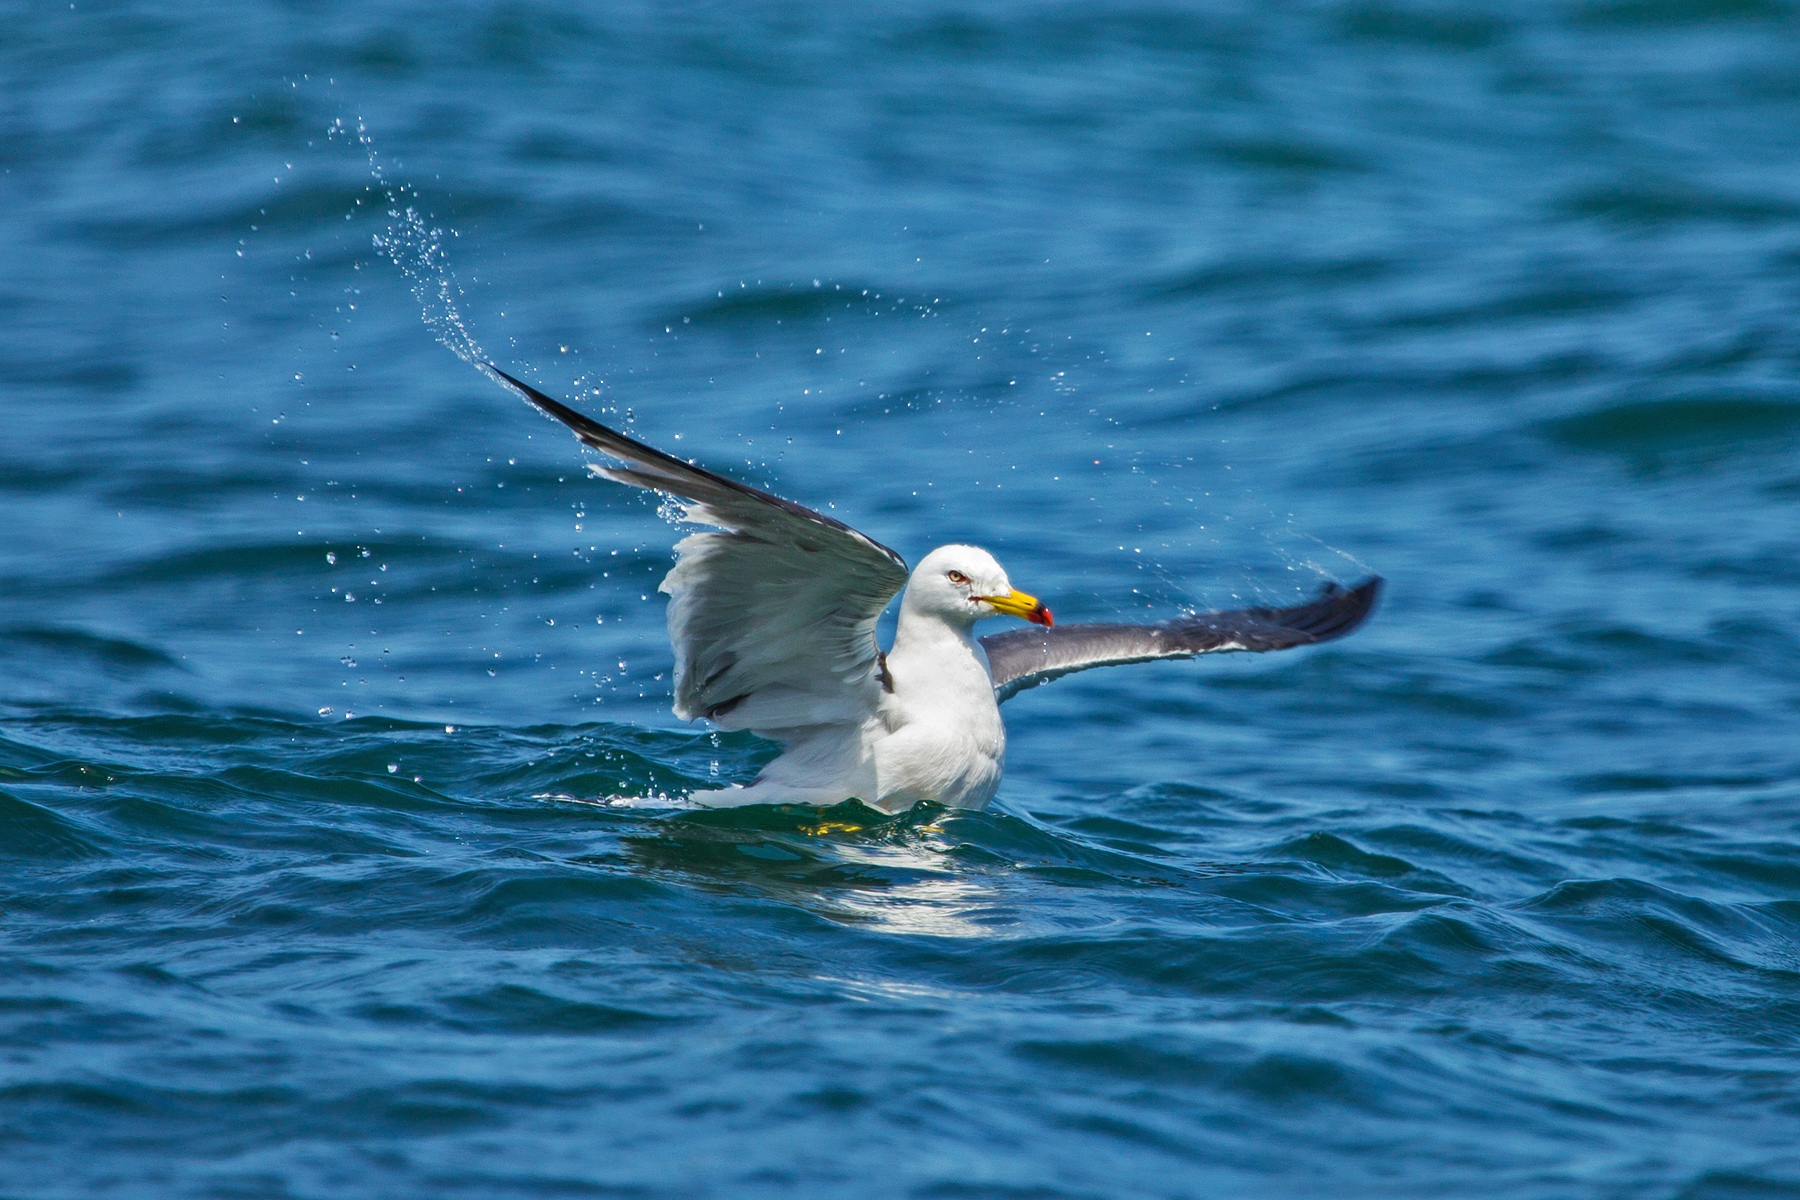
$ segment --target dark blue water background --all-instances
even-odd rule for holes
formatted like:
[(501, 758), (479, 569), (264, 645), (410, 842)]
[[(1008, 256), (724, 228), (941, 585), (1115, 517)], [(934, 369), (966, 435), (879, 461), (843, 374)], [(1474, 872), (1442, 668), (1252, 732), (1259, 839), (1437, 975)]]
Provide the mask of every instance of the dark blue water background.
[[(1763, 1197), (1800, 1191), (1800, 8), (1786, 1), (628, 5), (308, 2), (162, 5), (9, 5), (0, 72), (0, 1193), (8, 1196)], [(674, 450), (834, 513), (915, 558), (940, 541), (978, 539), (1066, 620), (1299, 598), (1325, 578), (1389, 577), (1389, 599), (1366, 631), (1319, 650), (1123, 669), (1067, 680), (1009, 702), (1009, 776), (991, 812), (692, 812), (586, 804), (750, 778), (769, 748), (674, 721), (657, 583), (674, 537), (648, 500), (585, 478), (574, 442), (448, 353), (375, 238), (389, 232), (387, 188), (421, 220), (394, 243), (439, 317), (447, 297), (498, 361)]]

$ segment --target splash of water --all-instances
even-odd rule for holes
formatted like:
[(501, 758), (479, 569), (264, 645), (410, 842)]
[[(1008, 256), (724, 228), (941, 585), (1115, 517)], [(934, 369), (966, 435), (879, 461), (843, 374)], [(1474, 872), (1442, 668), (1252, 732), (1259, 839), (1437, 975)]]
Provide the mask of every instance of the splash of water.
[(407, 279), (420, 308), (422, 320), (441, 345), (485, 374), (490, 374), (487, 357), (471, 330), (460, 306), (466, 295), (449, 266), (444, 240), (456, 234), (430, 223), (409, 196), (411, 185), (393, 181), (365, 123), (358, 118), (353, 131), (341, 117), (327, 131), (334, 137), (353, 137), (366, 156), (371, 175), (387, 200), (387, 228), (373, 235), (373, 247), (395, 264)]

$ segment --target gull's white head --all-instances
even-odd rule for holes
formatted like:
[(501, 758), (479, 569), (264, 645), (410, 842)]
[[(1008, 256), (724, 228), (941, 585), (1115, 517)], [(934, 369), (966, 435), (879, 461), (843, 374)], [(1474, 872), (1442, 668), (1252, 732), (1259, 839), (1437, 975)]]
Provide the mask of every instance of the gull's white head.
[(902, 605), (915, 611), (937, 616), (954, 625), (967, 626), (980, 619), (998, 615), (1016, 616), (1047, 627), (1053, 623), (1050, 611), (1035, 597), (1014, 589), (1006, 574), (990, 553), (977, 547), (953, 544), (934, 549), (914, 568), (908, 582)]

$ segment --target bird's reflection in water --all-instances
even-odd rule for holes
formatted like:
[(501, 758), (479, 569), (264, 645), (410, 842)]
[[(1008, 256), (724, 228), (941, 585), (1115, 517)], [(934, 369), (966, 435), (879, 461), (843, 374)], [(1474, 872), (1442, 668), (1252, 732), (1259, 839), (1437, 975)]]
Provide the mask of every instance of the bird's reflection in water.
[(906, 933), (948, 937), (992, 936), (999, 896), (994, 880), (959, 860), (945, 825), (986, 817), (925, 804), (891, 817), (852, 801), (826, 809), (780, 806), (694, 810), (661, 820), (654, 835), (623, 837), (622, 846), (647, 874), (678, 874), (685, 885), (790, 904), (827, 920)]

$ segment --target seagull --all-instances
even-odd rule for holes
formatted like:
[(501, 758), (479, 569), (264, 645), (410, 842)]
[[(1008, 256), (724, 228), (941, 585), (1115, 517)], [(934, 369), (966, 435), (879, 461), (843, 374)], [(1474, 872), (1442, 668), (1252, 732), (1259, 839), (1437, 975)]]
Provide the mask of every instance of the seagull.
[[(577, 412), (488, 363), (486, 370), (611, 462), (588, 464), (595, 476), (673, 497), (685, 523), (709, 527), (682, 538), (660, 590), (668, 595), (667, 624), (675, 659), (673, 712), (679, 717), (769, 737), (785, 749), (750, 784), (693, 792), (688, 799), (705, 807), (774, 804), (828, 807), (854, 798), (886, 813), (900, 813), (923, 801), (969, 809), (985, 808), (1002, 782), (1006, 738), (999, 705), (1021, 691), (1090, 668), (1231, 651), (1270, 651), (1329, 641), (1351, 633), (1369, 617), (1383, 582), (1376, 576), (1351, 589), (1327, 583), (1313, 600), (1293, 607), (1204, 612), (1151, 623), (1057, 624), (1042, 601), (1015, 588), (991, 553), (958, 543), (935, 548), (910, 571), (901, 555), (830, 516), (672, 457)], [(898, 594), (901, 598), (894, 643), (884, 652), (877, 641), (876, 620)], [(976, 638), (976, 623), (999, 615), (1025, 619), (1031, 626)]]

